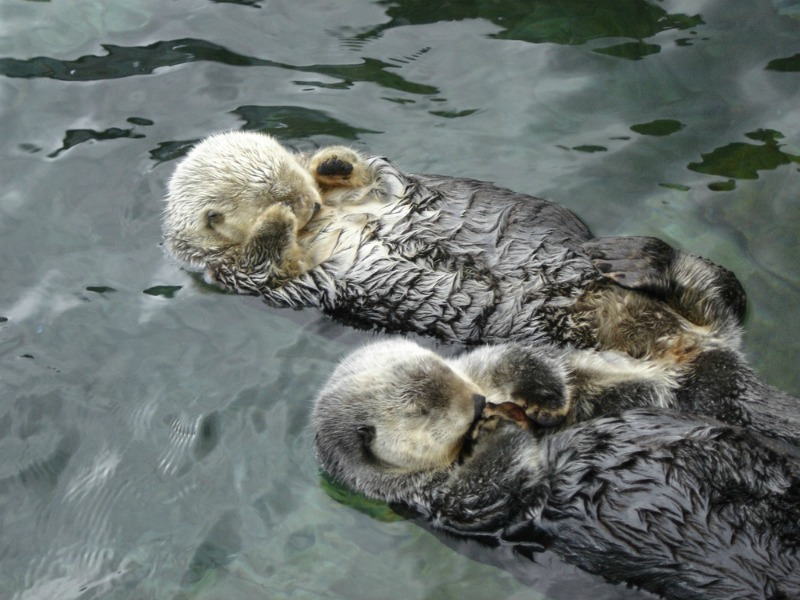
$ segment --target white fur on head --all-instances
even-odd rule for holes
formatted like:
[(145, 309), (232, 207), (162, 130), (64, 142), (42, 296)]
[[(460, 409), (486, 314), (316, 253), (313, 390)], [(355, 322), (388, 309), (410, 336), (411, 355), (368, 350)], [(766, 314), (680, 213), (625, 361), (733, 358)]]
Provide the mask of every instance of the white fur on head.
[(425, 477), (450, 466), (455, 460), (474, 417), (473, 395), (482, 392), (475, 384), (459, 376), (444, 359), (410, 341), (390, 340), (367, 346), (346, 357), (333, 373), (317, 398), (313, 416), (318, 454), (324, 469), (336, 479), (360, 492), (374, 495), (382, 488), (397, 494), (414, 479), (413, 474)]
[(302, 166), (295, 156), (270, 136), (254, 132), (235, 131), (213, 135), (194, 147), (178, 165), (169, 183), (163, 218), (164, 237), (168, 248), (177, 258), (191, 267), (203, 269), (211, 262), (218, 260), (230, 250), (248, 241), (253, 234), (257, 218), (267, 209), (277, 203), (286, 204), (294, 212), (300, 228), (307, 223), (320, 199), (319, 190), (312, 176)]

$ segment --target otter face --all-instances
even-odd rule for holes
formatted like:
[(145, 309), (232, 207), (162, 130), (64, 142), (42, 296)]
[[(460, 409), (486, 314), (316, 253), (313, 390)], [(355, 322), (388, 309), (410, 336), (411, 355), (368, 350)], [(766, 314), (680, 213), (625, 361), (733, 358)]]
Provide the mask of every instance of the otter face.
[[(437, 358), (426, 357), (397, 362), (394, 367), (397, 371), (392, 378), (382, 383), (376, 392), (382, 395), (383, 410), (375, 410), (359, 429), (365, 449), (380, 463), (391, 470), (416, 471), (445, 468), (457, 459), (468, 431), (483, 407), (483, 397), (478, 388), (458, 375), (448, 366)], [(476, 397), (480, 399), (476, 405)]]
[(329, 473), (357, 489), (364, 472), (410, 473), (446, 468), (457, 459), (467, 436), (483, 409), (485, 400), (479, 387), (453, 370), (443, 359), (411, 342), (392, 340), (371, 345), (352, 354), (341, 363), (319, 395), (314, 412), (318, 454)]
[(313, 178), (290, 152), (269, 136), (258, 133), (237, 131), (215, 135), (206, 139), (196, 146), (177, 167), (169, 183), (163, 220), (165, 240), (171, 252), (190, 267), (202, 269), (236, 251), (258, 234), (258, 226), (263, 224), (265, 212), (277, 204), (288, 206), (296, 220), (295, 232), (306, 225), (321, 202), (319, 190)]

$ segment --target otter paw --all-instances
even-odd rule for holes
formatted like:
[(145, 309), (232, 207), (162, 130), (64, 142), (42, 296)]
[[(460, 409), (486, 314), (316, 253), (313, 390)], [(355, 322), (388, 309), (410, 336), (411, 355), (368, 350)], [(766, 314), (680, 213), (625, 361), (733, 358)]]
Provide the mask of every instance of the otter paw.
[(297, 224), (297, 218), (289, 204), (279, 203), (271, 206), (258, 215), (255, 223), (257, 233), (266, 230), (273, 234), (278, 231), (288, 228), (295, 231)]
[(339, 176), (347, 178), (352, 173), (353, 169), (353, 165), (335, 156), (334, 156), (319, 164), (316, 169), (317, 175), (324, 177)]
[(525, 412), (528, 418), (539, 426), (548, 428), (551, 427), (555, 427), (563, 423), (567, 416), (567, 410), (551, 410), (537, 406), (536, 406), (526, 408)]
[(596, 238), (584, 243), (582, 247), (598, 270), (605, 276), (621, 286), (629, 289), (655, 291), (660, 290), (666, 286), (669, 280), (671, 267), (677, 251), (661, 239), (650, 237), (606, 237)]
[(313, 176), (321, 188), (350, 187), (359, 187), (366, 185), (368, 168), (359, 154), (352, 150), (343, 146), (333, 146), (319, 151), (311, 158), (310, 169)]
[(525, 411), (518, 405), (512, 402), (503, 402), (498, 404), (488, 403), (484, 409), (483, 414), (485, 419), (507, 420), (511, 421), (521, 428), (527, 430), (531, 429), (531, 423)]

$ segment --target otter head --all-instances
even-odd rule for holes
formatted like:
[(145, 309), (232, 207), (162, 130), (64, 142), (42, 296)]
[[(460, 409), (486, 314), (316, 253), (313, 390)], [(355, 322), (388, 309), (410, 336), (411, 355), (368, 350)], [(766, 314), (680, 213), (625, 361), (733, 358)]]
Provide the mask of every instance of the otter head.
[(481, 414), (485, 401), (478, 386), (453, 370), (443, 359), (411, 342), (392, 340), (371, 345), (353, 353), (338, 366), (317, 398), (314, 413), (317, 450), (324, 469), (337, 480), (363, 493), (385, 499), (395, 497), (410, 476), (444, 470), (456, 461), (473, 424)]
[(314, 180), (293, 155), (270, 136), (258, 133), (236, 131), (211, 136), (193, 148), (177, 167), (169, 183), (163, 219), (164, 236), (167, 247), (174, 256), (191, 268), (203, 269), (237, 252), (257, 234), (256, 227), (269, 207), (281, 204), (289, 208), (296, 218), (298, 230), (306, 225), (321, 202), (319, 190)]

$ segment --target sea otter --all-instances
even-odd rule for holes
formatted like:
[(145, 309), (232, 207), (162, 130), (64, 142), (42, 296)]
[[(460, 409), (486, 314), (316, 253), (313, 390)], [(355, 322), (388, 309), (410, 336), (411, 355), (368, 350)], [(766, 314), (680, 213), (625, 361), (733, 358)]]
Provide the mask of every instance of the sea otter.
[[(569, 343), (577, 347), (621, 350), (633, 356), (647, 356), (664, 337), (674, 341), (683, 334), (680, 322), (650, 288), (682, 288), (702, 279), (702, 298), (696, 299), (701, 312), (715, 309), (717, 295), (731, 297), (734, 317), (741, 318), (746, 300), (740, 284), (729, 271), (655, 240), (639, 249), (662, 266), (658, 282), (623, 282), (622, 288), (601, 272), (605, 262), (592, 255), (597, 241), (576, 215), (553, 203), (474, 180), (404, 173), (383, 157), (366, 158), (348, 148), (333, 146), (308, 155), (289, 152), (272, 138), (259, 133), (231, 132), (212, 136), (196, 146), (177, 167), (169, 183), (163, 220), (165, 247), (187, 267), (204, 271), (209, 280), (241, 293), (261, 295), (270, 305), (297, 308), (313, 306), (344, 321), (394, 331), (432, 335), (444, 341), (468, 344), (514, 341)], [(623, 332), (616, 327), (620, 318), (637, 322), (633, 331)], [(601, 248), (617, 241), (599, 239)]]
[[(316, 399), (313, 415), (317, 453), (323, 470), (338, 482), (369, 497), (413, 509), (435, 529), (480, 539), (488, 545), (511, 545), (523, 554), (547, 548), (582, 568), (614, 582), (625, 582), (672, 599), (800, 598), (800, 405), (784, 394), (777, 404), (751, 373), (714, 372), (720, 385), (694, 389), (690, 370), (705, 371), (702, 352), (694, 366), (636, 359), (617, 352), (563, 349), (514, 343), (480, 348), (448, 361), (410, 341), (394, 339), (365, 346), (342, 361)], [(731, 364), (740, 366), (736, 350), (724, 350)], [(747, 429), (719, 421), (714, 416), (744, 423)], [(740, 395), (725, 396), (732, 386), (744, 386)], [(560, 428), (540, 428), (561, 422)]]
[[(614, 582), (625, 582), (674, 600), (749, 599), (800, 598), (800, 482), (785, 456), (744, 430), (706, 418), (653, 409), (630, 409), (617, 416), (597, 418), (539, 438), (506, 419), (462, 444), (461, 439), (470, 438), (471, 418), (451, 415), (436, 403), (437, 396), (377, 396), (351, 393), (352, 387), (328, 388), (318, 399), (314, 415), (318, 453), (323, 469), (341, 483), (370, 497), (411, 509), (434, 528), (456, 535), (480, 538), (485, 544), (511, 546), (523, 554), (549, 549), (571, 563)], [(396, 436), (398, 426), (404, 431), (424, 432), (407, 439)], [(408, 429), (404, 423), (427, 421), (431, 424)]]

